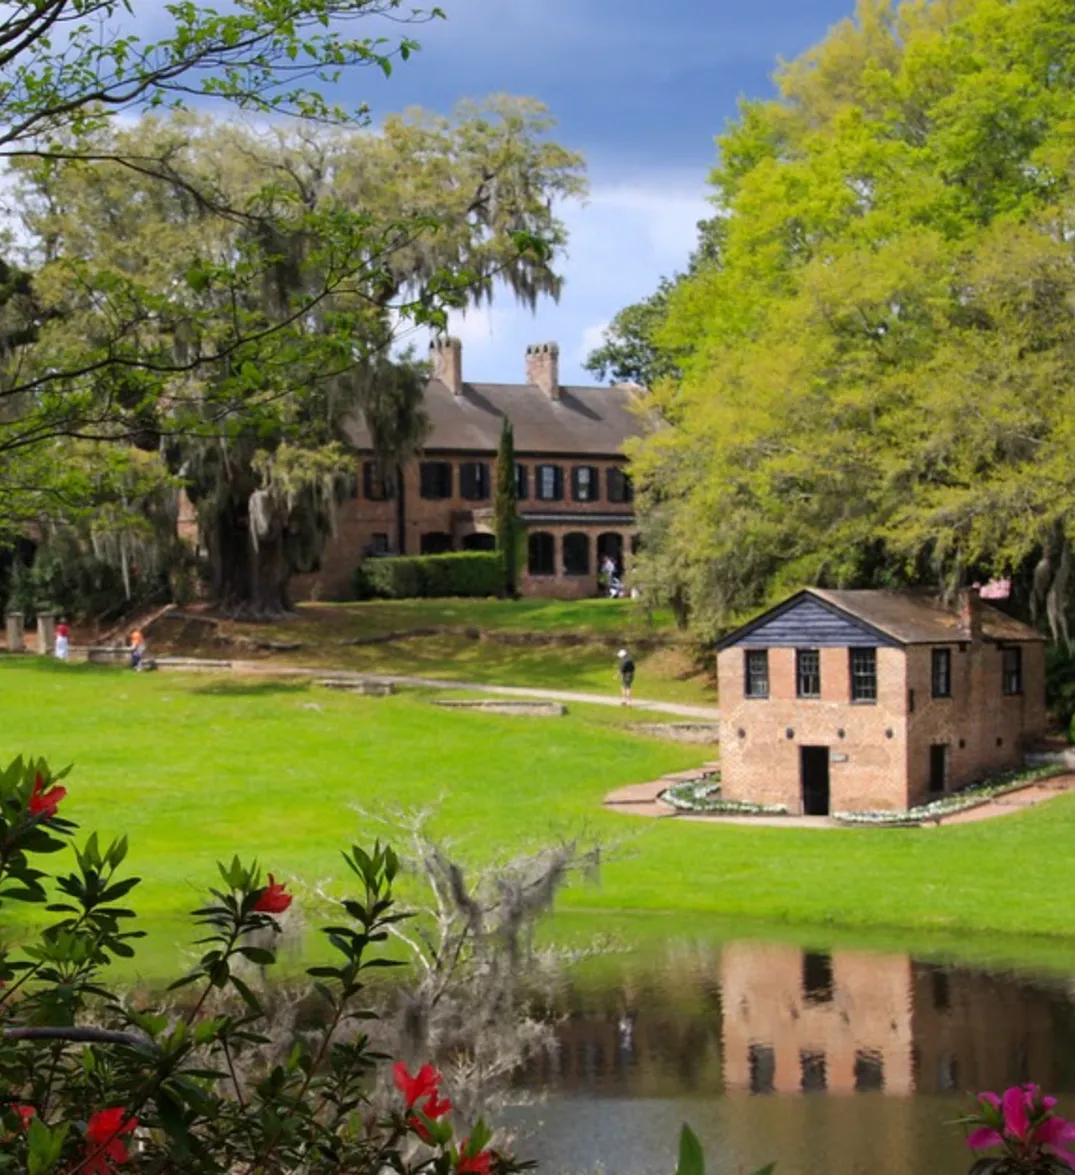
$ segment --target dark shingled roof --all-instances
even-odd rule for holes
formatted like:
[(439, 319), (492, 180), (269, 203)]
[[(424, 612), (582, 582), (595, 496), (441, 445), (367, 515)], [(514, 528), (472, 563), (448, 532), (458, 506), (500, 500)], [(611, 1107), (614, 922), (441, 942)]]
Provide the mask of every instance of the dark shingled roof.
[[(961, 624), (958, 603), (952, 602), (947, 604), (935, 593), (925, 589), (887, 590), (832, 590), (812, 587), (802, 590), (719, 640), (717, 647), (721, 649), (731, 646), (773, 617), (788, 610), (807, 597), (811, 597), (891, 638), (902, 645), (964, 642), (968, 637)], [(1013, 642), (1044, 641), (1044, 636), (1028, 625), (985, 603), (979, 601), (983, 639), (1002, 643)]]
[[(441, 380), (431, 380), (427, 388), (424, 405), (431, 424), (423, 446), (429, 451), (497, 452), (502, 418), (506, 415), (514, 427), (515, 447), (518, 454), (614, 456), (622, 452), (624, 441), (642, 434), (646, 423), (637, 409), (639, 389), (627, 386), (599, 387), (562, 387), (560, 400), (554, 400), (534, 384), (464, 384), (461, 396), (456, 397)], [(354, 417), (347, 426), (351, 441), (360, 450), (372, 449), (370, 431), (361, 415)]]
[[(936, 594), (927, 590), (860, 590), (838, 591), (810, 587), (809, 593), (866, 622), (904, 644), (939, 643), (966, 640), (966, 635), (961, 627), (958, 604), (953, 602), (946, 605)], [(1033, 628), (984, 602), (979, 602), (982, 635), (985, 639), (1000, 642), (1041, 641), (1046, 639)]]

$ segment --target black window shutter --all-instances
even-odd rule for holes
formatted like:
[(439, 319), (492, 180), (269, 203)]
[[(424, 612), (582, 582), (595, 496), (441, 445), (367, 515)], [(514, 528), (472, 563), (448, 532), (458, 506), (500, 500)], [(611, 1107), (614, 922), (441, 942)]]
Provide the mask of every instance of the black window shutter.
[(363, 491), (364, 497), (368, 500), (372, 500), (372, 486), (373, 462), (367, 460), (363, 465), (362, 476), (363, 474)]
[(525, 501), (528, 497), (528, 472), (526, 464), (516, 463), (516, 499), (519, 501)]
[(558, 501), (563, 499), (563, 472), (562, 467), (555, 466), (554, 491), (554, 499)]

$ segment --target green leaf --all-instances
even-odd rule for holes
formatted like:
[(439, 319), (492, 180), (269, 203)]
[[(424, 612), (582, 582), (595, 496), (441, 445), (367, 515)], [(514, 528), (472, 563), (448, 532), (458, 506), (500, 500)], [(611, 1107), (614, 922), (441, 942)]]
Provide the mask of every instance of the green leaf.
[(703, 1149), (697, 1137), (685, 1122), (681, 1131), (676, 1175), (705, 1175), (705, 1165)]

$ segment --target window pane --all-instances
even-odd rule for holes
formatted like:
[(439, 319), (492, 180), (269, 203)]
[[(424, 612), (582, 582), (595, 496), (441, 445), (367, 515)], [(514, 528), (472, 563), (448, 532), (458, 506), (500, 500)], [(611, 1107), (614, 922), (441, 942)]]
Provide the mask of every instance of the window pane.
[(1021, 648), (1016, 647), (1003, 649), (1003, 692), (1007, 695), (1016, 695), (1022, 693)]
[(827, 1003), (832, 1001), (834, 988), (832, 961), (831, 955), (805, 952), (802, 958), (802, 986), (804, 999), (810, 1003)]
[(823, 1092), (827, 1088), (826, 1059), (824, 1052), (803, 1049), (800, 1053), (801, 1079), (801, 1088), (803, 1092)]
[(947, 649), (933, 649), (932, 654), (932, 695), (936, 698), (945, 698), (951, 696), (951, 651)]
[(746, 654), (745, 665), (746, 674), (745, 693), (747, 697), (758, 698), (767, 698), (769, 693), (768, 666), (768, 654), (766, 650), (748, 650)]
[(465, 462), (460, 467), (460, 494), (465, 500), (474, 501), (486, 500), (489, 495), (488, 466), (484, 463), (478, 462)]
[(884, 1083), (883, 1072), (884, 1074), (883, 1059), (879, 1051), (873, 1050), (861, 1050), (856, 1052), (854, 1068), (854, 1083), (856, 1092), (867, 1092), (882, 1091)]
[(537, 482), (537, 495), (539, 499), (548, 501), (561, 499), (562, 493), (562, 473), (559, 467), (554, 465), (540, 465), (537, 470), (538, 477)]
[(876, 648), (852, 648), (850, 651), (851, 701), (876, 701), (877, 693), (876, 668)]
[(775, 1080), (775, 1050), (768, 1045), (750, 1044), (748, 1053), (749, 1069), (750, 1092), (754, 1094), (768, 1094), (774, 1092)]
[(420, 496), (427, 499), (442, 499), (450, 497), (452, 492), (452, 466), (446, 462), (423, 462), (420, 466)]
[(818, 650), (797, 650), (796, 654), (797, 670), (797, 696), (804, 698), (819, 698), (821, 693), (820, 680), (820, 659)]

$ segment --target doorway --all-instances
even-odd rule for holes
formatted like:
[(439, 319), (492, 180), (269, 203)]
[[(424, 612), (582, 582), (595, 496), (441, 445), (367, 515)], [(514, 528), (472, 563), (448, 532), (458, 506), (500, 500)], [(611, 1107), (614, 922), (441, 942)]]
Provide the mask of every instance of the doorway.
[(800, 750), (801, 762), (801, 779), (803, 814), (811, 816), (828, 816), (830, 809), (829, 747), (802, 746)]
[(930, 768), (929, 789), (931, 794), (942, 794), (946, 789), (948, 770), (948, 744), (935, 744), (930, 746)]

